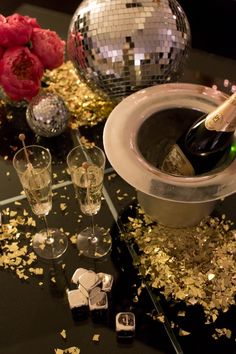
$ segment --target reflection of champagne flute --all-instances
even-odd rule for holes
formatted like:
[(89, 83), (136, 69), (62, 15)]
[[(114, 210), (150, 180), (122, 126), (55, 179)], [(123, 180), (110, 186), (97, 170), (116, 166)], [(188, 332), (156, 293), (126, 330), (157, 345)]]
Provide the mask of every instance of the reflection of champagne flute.
[(95, 146), (88, 148), (81, 146), (77, 146), (68, 153), (67, 161), (72, 181), (74, 185), (76, 197), (77, 197), (81, 210), (84, 214), (92, 217), (92, 227), (88, 227), (79, 233), (77, 239), (77, 247), (83, 255), (93, 258), (98, 258), (107, 254), (111, 248), (111, 235), (104, 229), (94, 225), (93, 216), (101, 209), (101, 204), (103, 181), (105, 162), (105, 156), (102, 150)]
[(37, 233), (33, 237), (33, 247), (36, 253), (43, 258), (50, 259), (54, 259), (59, 257), (66, 251), (68, 242), (67, 238), (60, 230), (52, 228), (48, 228), (46, 217), (52, 208), (52, 198), (51, 175), (51, 155), (49, 151), (41, 146), (35, 145), (31, 145), (25, 147), (25, 146), (16, 153), (13, 159), (13, 165), (16, 170), (25, 192), (26, 196), (34, 214), (43, 218), (46, 228)]

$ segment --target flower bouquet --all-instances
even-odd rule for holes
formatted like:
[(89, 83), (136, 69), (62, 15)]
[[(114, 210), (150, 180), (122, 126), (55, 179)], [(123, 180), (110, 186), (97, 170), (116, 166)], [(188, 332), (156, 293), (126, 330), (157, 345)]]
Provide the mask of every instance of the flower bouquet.
[(37, 95), (41, 87), (41, 80), (46, 69), (52, 70), (63, 64), (64, 60), (65, 42), (53, 31), (41, 28), (36, 19), (16, 13), (7, 17), (0, 15), (0, 85), (5, 95), (13, 101), (30, 101), (33, 97)]

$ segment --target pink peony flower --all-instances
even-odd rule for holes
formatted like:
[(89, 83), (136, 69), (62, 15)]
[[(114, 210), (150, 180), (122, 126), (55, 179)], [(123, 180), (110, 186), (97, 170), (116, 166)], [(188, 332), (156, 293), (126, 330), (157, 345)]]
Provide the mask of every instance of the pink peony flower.
[(36, 18), (32, 18), (28, 16), (24, 16), (24, 17), (28, 23), (33, 28), (41, 28), (41, 27), (37, 21)]
[(12, 99), (18, 101), (23, 99), (27, 100), (31, 100), (38, 92), (40, 88), (41, 80), (43, 73), (43, 66), (39, 59), (33, 54), (30, 51), (27, 47), (22, 47), (18, 46), (6, 50), (0, 62), (0, 84), (3, 88), (6, 94)]
[(24, 45), (28, 42), (29, 42), (32, 32), (32, 28), (31, 24), (27, 21), (25, 17), (18, 14), (13, 14), (13, 15), (6, 17), (0, 15), (0, 46), (7, 47), (17, 46), (20, 45)]
[(5, 49), (2, 47), (0, 47), (0, 59), (1, 59), (4, 53)]
[(32, 47), (31, 51), (40, 59), (45, 68), (49, 69), (53, 69), (63, 64), (64, 60), (64, 56), (65, 42), (61, 40), (59, 36), (53, 31), (38, 28), (34, 28), (31, 37)]

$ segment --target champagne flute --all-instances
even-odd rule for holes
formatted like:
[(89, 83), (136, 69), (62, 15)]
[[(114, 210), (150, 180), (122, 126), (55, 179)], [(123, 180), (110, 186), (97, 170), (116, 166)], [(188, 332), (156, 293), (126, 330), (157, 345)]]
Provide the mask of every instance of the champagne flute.
[(37, 254), (41, 257), (47, 259), (55, 259), (61, 256), (66, 251), (68, 244), (67, 236), (58, 229), (54, 228), (49, 228), (46, 217), (49, 213), (52, 207), (52, 187), (51, 164), (51, 155), (48, 149), (38, 145), (33, 145), (25, 146), (23, 137), (22, 141), (24, 147), (15, 154), (13, 158), (13, 165), (17, 173), (26, 195), (28, 201), (34, 214), (42, 218), (45, 224), (45, 228), (37, 233), (33, 236), (32, 245), (35, 252)]
[(103, 183), (104, 171), (106, 158), (104, 153), (98, 146), (86, 147), (81, 145), (72, 149), (67, 156), (67, 162), (72, 181), (75, 189), (75, 194), (80, 206), (81, 211), (86, 215), (91, 216), (92, 226), (80, 231), (77, 237), (77, 246), (81, 254), (90, 258), (100, 258), (107, 254), (111, 248), (111, 237), (108, 231), (103, 228), (94, 225), (94, 215), (97, 214), (101, 207), (101, 203)]

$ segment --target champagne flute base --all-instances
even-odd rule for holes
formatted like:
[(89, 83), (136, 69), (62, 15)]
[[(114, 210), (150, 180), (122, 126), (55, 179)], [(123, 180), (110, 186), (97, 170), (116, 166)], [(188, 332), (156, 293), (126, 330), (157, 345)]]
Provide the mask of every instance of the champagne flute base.
[(40, 231), (33, 236), (33, 240), (32, 245), (34, 250), (36, 254), (42, 258), (47, 259), (56, 259), (63, 255), (66, 250), (68, 246), (68, 241), (67, 236), (58, 229), (50, 228), (48, 230), (44, 229)]
[(82, 255), (89, 258), (100, 258), (108, 254), (111, 249), (112, 243), (111, 237), (108, 231), (103, 228), (102, 228), (95, 226), (94, 228), (90, 227), (88, 227), (83, 230), (78, 234), (77, 239), (77, 247), (81, 255)]

